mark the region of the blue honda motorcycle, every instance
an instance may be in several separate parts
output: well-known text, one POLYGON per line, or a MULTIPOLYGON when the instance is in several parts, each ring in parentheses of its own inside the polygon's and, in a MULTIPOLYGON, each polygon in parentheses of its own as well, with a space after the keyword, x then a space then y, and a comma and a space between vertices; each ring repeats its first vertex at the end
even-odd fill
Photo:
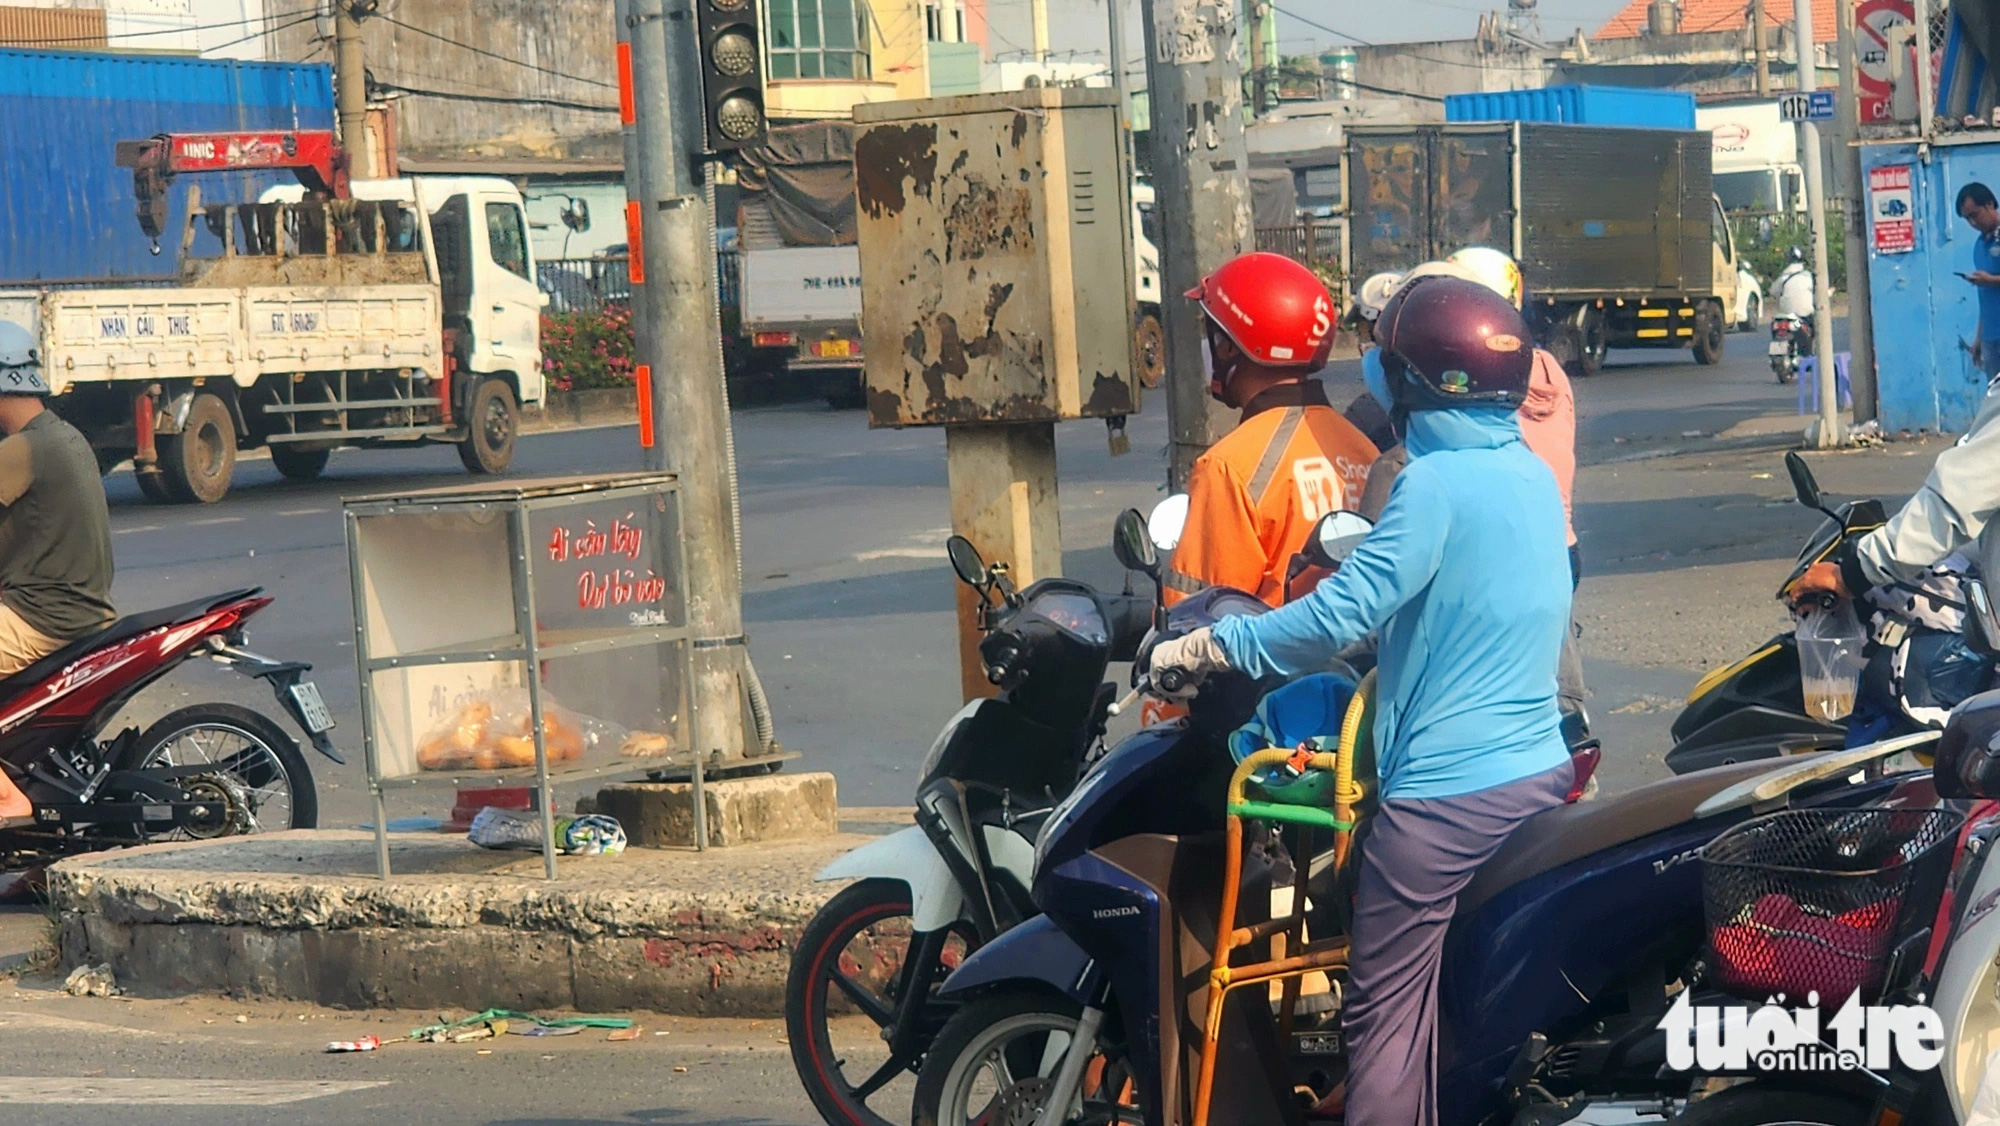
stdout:
MULTIPOLYGON (((1233 765, 1224 742, 1273 685, 1225 673, 1204 680, 1186 719, 1137 732, 1104 756, 1053 813, 1036 846, 1032 899, 1046 913, 1009 931, 971 955, 941 987, 961 1007, 939 1033, 920 1072, 913 1111, 917 1125, 983 1123, 1180 1125, 1191 1120, 1221 882, 1226 789, 1233 765)), ((1439 1017, 1441 1121, 1448 1124, 1561 1122, 1592 1102, 1642 1102, 1664 1109, 1687 1095, 1688 1080, 1668 1070, 1658 1021, 1681 990, 1700 987, 1703 940, 1699 850, 1723 829, 1773 807, 1935 801, 1928 772, 1884 773, 1887 746, 1815 756, 1783 766, 1750 762, 1673 778, 1601 801, 1557 807, 1523 824, 1460 897, 1444 955, 1439 1017)), ((1224 1008, 1210 1121, 1301 1123, 1345 1076, 1337 1016, 1314 1028, 1280 1020, 1259 990, 1240 990, 1224 1008)), ((1244 593, 1215 588, 1175 606, 1158 635, 1179 636, 1231 614, 1265 612, 1262 604, 1244 593)), ((1237 927, 1263 921, 1270 880, 1246 872, 1237 927)), ((1337 905, 1349 894, 1337 881, 1316 881, 1312 899, 1337 905)), ((1315 915, 1313 935, 1337 934, 1342 911, 1315 915)), ((1135 664, 1135 683, 1146 688, 1149 647, 1135 664)), ((1120 535, 1120 555, 1145 537, 1120 535)), ((1137 570, 1157 566, 1151 558, 1125 558, 1137 570)))

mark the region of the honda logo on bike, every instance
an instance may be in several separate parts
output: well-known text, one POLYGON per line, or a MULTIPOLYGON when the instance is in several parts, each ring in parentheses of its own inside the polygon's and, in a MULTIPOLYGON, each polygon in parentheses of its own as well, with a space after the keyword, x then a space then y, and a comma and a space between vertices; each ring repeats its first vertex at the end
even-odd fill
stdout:
POLYGON ((1141 915, 1141 909, 1137 906, 1123 906, 1109 908, 1097 909, 1092 912, 1093 919, 1101 920, 1124 917, 1135 917, 1141 915))

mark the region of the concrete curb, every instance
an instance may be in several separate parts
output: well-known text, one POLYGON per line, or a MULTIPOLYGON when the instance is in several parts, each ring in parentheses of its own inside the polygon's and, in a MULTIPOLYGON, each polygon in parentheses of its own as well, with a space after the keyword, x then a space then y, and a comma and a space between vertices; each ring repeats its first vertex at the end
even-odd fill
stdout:
POLYGON ((781 1016, 784 981, 796 935, 840 885, 813 883, 812 875, 834 856, 871 838, 842 836, 703 852, 635 849, 614 857, 562 858, 558 881, 545 881, 535 854, 485 852, 458 838, 392 837, 392 865, 401 873, 386 882, 373 877, 373 835, 340 831, 299 831, 246 838, 152 846, 66 860, 49 869, 49 898, 57 914, 63 967, 109 961, 122 987, 141 995, 220 993, 303 1001, 339 1008, 648 1010, 677 1015, 781 1016))

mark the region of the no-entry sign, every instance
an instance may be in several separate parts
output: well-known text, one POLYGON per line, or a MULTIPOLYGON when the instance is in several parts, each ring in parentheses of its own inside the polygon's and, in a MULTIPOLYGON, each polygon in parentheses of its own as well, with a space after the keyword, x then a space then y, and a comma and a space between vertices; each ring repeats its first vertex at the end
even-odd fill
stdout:
POLYGON ((1867 124, 1893 122, 1890 81, 1891 64, 1890 47, 1892 28, 1914 22, 1912 0, 1864 0, 1856 9, 1856 78, 1859 122, 1867 124))
POLYGON ((1915 246, 1912 188, 1912 165, 1893 165, 1870 169, 1868 177, 1870 213, 1872 228, 1872 245, 1875 253, 1890 254, 1911 252, 1915 246))

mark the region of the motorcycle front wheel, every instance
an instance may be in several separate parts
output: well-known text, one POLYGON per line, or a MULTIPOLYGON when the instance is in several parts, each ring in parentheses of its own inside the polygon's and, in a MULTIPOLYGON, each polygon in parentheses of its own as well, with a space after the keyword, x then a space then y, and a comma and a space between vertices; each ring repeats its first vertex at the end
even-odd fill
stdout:
MULTIPOLYGON (((1080 1008, 1066 997, 1036 989, 991 994, 960 1007, 938 1035, 919 1075, 912 1107, 912 1126, 963 1126, 1036 1121, 1080 1022, 1080 1008)), ((1080 1114, 1064 1118, 1067 1123, 1118 1124, 1144 1121, 1126 1064, 1099 1052, 1087 1067, 1080 1096, 1080 1114)))
POLYGON ((1689 1103, 1667 1126, 1862 1126, 1872 1120, 1874 1109, 1872 1101, 1863 1101, 1828 1092, 1752 1084, 1730 1088, 1689 1103))
POLYGON ((213 796, 218 813, 212 824, 146 836, 150 840, 195 839, 317 827, 317 789, 297 742, 276 722, 248 708, 222 703, 192 705, 167 715, 144 730, 117 768, 129 770, 198 766, 215 768, 182 782, 192 792, 213 796))
POLYGON ((948 935, 935 967, 908 966, 912 942, 912 897, 907 883, 888 879, 868 879, 848 886, 826 903, 800 934, 786 981, 787 1038, 799 1080, 823 1119, 833 1126, 891 1126, 900 1121, 910 1088, 901 1080, 922 1065, 923 1049, 944 1021, 937 1004, 928 1000, 907 1015, 924 1023, 914 1038, 917 1048, 898 1054, 882 1037, 897 1018, 903 992, 921 979, 927 992, 976 945, 969 930, 948 935), (869 1019, 877 1034, 834 1041, 834 1019, 856 1013, 869 1019), (892 1108, 893 1120, 876 1111, 875 1107, 892 1108))

